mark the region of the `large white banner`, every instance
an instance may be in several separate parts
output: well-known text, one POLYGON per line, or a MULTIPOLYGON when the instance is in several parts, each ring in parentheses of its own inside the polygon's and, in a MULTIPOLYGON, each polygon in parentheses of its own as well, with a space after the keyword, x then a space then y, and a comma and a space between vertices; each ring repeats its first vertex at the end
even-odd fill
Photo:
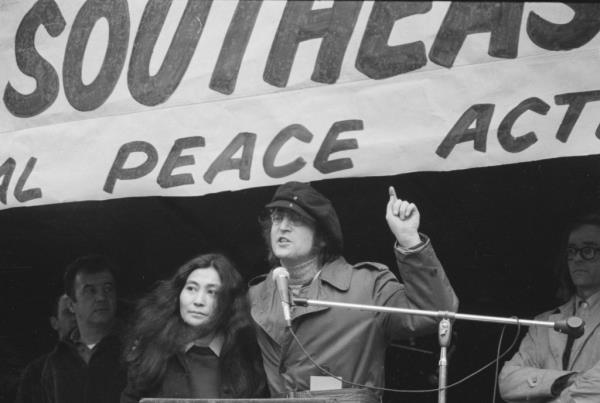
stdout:
POLYGON ((600 6, 596 4, 527 3, 264 1, 0 0, 0 137, 0 208, 137 196, 189 196, 275 184, 290 180, 310 181, 330 178, 391 175, 416 171, 452 170, 561 157, 600 153, 600 37, 600 6))

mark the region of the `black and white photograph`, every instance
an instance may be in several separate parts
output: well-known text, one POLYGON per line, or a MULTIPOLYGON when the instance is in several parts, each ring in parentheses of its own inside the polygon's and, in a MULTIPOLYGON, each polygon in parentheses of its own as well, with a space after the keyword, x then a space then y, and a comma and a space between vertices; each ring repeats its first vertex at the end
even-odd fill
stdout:
POLYGON ((600 393, 600 3, 327 0, 0 0, 0 403, 599 403, 600 393))

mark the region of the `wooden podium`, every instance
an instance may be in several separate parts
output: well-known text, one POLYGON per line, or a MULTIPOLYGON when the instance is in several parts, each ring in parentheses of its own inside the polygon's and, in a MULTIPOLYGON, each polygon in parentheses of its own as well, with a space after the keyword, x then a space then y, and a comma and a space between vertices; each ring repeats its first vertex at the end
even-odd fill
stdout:
POLYGON ((252 399, 189 399, 167 398, 142 398, 139 403, 337 403, 340 401, 333 398, 274 398, 252 399))
POLYGON ((348 388, 346 389, 308 392, 310 391, 290 393, 291 397, 281 397, 254 399, 192 399, 170 398, 142 398, 139 403, 379 403, 380 399, 372 390, 348 388))
POLYGON ((139 401, 142 403, 338 403, 339 401, 334 398, 274 398, 252 399, 189 399, 167 398, 145 398, 139 401))

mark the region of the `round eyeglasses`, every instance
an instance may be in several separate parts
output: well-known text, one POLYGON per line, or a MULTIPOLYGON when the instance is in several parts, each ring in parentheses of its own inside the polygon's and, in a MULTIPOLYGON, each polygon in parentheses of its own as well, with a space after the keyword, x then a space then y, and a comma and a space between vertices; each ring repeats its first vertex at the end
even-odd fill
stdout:
POLYGON ((567 260, 573 260, 578 253, 582 259, 588 261, 594 260, 597 256, 598 252, 600 252, 600 248, 598 248, 591 246, 585 246, 581 248, 573 247, 571 246, 567 248, 567 260))
POLYGON ((270 218, 272 223, 279 226, 283 221, 286 217, 288 221, 292 226, 296 227, 307 223, 307 220, 299 214, 294 211, 290 210, 277 209, 273 209, 270 213, 270 218))

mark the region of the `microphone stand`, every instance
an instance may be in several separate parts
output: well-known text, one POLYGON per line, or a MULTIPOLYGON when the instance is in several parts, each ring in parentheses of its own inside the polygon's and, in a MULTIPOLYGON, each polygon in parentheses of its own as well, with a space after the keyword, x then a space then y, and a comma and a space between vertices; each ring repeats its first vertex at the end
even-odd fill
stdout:
POLYGON ((317 300, 293 297, 292 304, 300 306, 315 306, 341 308, 354 309, 358 310, 416 315, 433 317, 441 319, 438 326, 438 337, 440 345, 440 349, 438 393, 438 403, 446 403, 447 367, 448 367, 447 352, 447 348, 450 344, 452 329, 452 325, 450 320, 465 320, 513 325, 532 326, 538 326, 552 328, 559 332, 572 335, 576 338, 581 336, 584 331, 584 323, 582 319, 573 316, 564 321, 557 322, 521 319, 514 317, 500 317, 468 314, 445 311, 437 311, 390 307, 317 300))

